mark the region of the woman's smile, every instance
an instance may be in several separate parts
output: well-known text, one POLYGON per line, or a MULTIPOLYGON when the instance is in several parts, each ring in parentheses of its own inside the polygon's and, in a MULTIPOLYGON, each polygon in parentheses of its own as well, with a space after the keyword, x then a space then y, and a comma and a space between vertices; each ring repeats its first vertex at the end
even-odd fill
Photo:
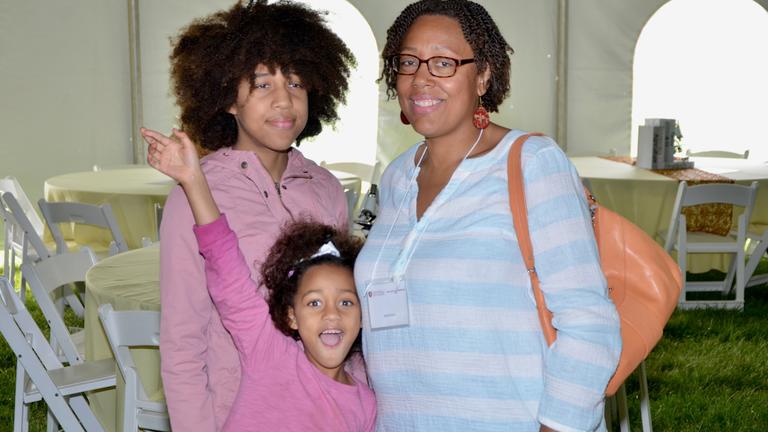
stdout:
POLYGON ((445 101, 442 99, 427 95, 421 95, 410 98, 410 101, 413 106, 413 113, 416 115, 425 115, 433 112, 440 108, 441 104, 445 101))

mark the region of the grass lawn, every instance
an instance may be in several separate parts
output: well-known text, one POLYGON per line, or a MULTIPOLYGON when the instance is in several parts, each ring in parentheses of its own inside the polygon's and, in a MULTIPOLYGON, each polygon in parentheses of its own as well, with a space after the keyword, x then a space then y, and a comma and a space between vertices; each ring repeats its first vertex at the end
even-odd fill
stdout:
MULTIPOLYGON (((656 431, 696 432, 703 431, 768 431, 768 285, 746 289, 746 309, 742 312, 719 310, 676 311, 665 330, 665 336, 646 361, 651 403, 653 426, 656 431)), ((0 432, 12 431, 15 372, 15 358, 4 340, 0 340, 0 432)), ((631 424, 633 430, 640 430, 640 418, 638 404, 638 385, 633 376, 627 384, 631 424)), ((45 405, 37 402, 32 408, 30 432, 45 431, 45 405)), ((40 326, 47 330, 41 313, 34 302, 28 296, 27 305, 40 326)), ((82 322, 73 316, 66 316, 69 326, 82 326, 82 322)), ((768 262, 762 262, 760 272, 768 271, 768 262)))

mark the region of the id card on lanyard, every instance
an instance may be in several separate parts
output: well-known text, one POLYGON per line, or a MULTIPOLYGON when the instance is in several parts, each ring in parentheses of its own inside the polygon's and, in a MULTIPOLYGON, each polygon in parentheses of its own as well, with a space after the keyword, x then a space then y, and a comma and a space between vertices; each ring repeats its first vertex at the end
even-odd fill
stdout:
POLYGON ((384 278, 371 280, 365 289, 367 300, 369 321, 371 329, 378 329, 403 326, 409 325, 409 310, 406 287, 404 278, 400 277, 398 278, 384 278))

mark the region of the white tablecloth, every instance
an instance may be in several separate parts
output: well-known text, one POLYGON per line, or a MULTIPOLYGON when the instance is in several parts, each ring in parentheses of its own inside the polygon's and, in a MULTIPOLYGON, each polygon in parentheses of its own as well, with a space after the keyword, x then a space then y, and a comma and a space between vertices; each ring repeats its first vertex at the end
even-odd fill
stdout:
MULTIPOLYGON (((136 168, 81 172, 66 174, 50 178, 45 183, 44 193, 46 200, 58 202, 79 202, 98 205, 106 203, 110 204, 118 224, 129 248, 134 249, 140 247, 144 237, 157 241, 157 227, 154 208, 155 204, 163 205, 167 195, 175 184, 173 180, 150 167, 146 166, 136 168)), ((73 239, 79 244, 97 243, 109 244, 110 238, 109 234, 99 229, 77 226, 74 231, 66 232, 65 236, 73 239)))

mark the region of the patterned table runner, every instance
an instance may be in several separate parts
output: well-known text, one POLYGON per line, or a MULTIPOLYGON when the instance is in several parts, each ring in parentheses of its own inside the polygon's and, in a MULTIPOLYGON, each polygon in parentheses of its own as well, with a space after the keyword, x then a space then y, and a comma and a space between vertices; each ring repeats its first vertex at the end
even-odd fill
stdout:
MULTIPOLYGON (((687 231, 691 232, 695 231, 704 232, 725 236, 730 232, 732 226, 733 206, 729 204, 719 203, 713 203, 686 207, 681 210, 686 217, 687 231)), ((710 183, 734 183, 734 181, 726 177, 695 168, 685 169, 652 169, 651 171, 679 181, 685 181, 690 185, 710 183)), ((632 165, 636 164, 635 159, 628 156, 599 156, 602 158, 632 165)))

